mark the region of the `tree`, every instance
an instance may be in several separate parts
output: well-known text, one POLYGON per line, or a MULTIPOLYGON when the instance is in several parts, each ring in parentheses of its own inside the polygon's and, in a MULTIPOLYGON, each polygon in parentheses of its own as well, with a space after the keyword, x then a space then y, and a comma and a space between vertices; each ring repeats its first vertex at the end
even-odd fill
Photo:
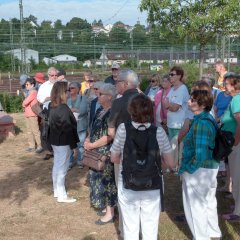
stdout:
POLYGON ((136 45, 142 45, 146 44, 147 40, 146 30, 145 29, 144 25, 136 24, 135 25, 133 31, 132 29, 133 44, 136 45))
POLYGON ((80 30, 87 29, 91 30, 91 24, 88 23, 87 20, 84 20, 80 18, 76 17, 75 17, 71 19, 70 22, 69 21, 66 25, 66 28, 70 30, 80 30))
POLYGON ((146 0, 141 0, 140 7, 141 11, 146 10, 148 13, 148 22, 155 24, 159 24, 169 33, 176 33, 183 39, 188 36, 199 43, 200 53, 199 59, 200 77, 202 73, 204 57, 204 52, 206 45, 216 37, 216 34, 223 36, 229 35, 233 32, 239 32, 240 8, 239 0, 197 0, 193 1, 185 0, 164 0, 160 1, 146 0))
POLYGON ((130 35, 124 27, 124 25, 123 23, 119 21, 114 24, 109 34, 109 41, 112 43, 120 45, 120 46, 130 42, 130 35))

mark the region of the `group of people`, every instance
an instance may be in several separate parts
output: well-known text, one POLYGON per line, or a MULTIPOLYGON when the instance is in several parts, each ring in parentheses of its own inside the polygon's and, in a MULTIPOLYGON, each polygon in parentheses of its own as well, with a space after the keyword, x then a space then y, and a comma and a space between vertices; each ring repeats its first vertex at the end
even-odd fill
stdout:
MULTIPOLYGON (((190 94, 186 85, 184 71, 180 66, 173 66, 168 74, 161 77, 157 74, 152 75, 149 82, 149 86, 143 94, 140 89, 140 80, 137 74, 131 70, 121 70, 116 62, 112 66, 112 75, 102 82, 88 70, 84 75, 84 80, 81 84, 77 82, 68 82, 65 78, 58 81, 58 70, 51 67, 48 71, 49 80, 42 84, 37 91, 33 87, 28 87, 29 81, 25 85, 28 91, 28 95, 25 100, 25 110, 27 105, 27 99, 34 90, 33 99, 37 99, 47 111, 49 128, 47 141, 53 151, 54 161, 52 174, 54 195, 58 202, 73 203, 76 199, 68 197, 65 187, 65 179, 68 169, 76 164, 82 169, 82 160, 84 151, 94 150, 107 156, 106 164, 103 171, 89 169, 90 203, 97 211, 98 219, 95 224, 102 225, 114 222, 116 218, 116 207, 118 211, 120 235, 126 240, 139 239, 140 232, 144 240, 157 239, 158 227, 162 199, 157 189, 145 191, 136 191, 124 188, 123 174, 123 164, 126 159, 124 152, 126 137, 126 123, 130 124, 133 129, 156 127, 156 133, 157 149, 161 156, 161 163, 163 170, 169 169, 181 176, 184 211, 186 219, 194 239, 201 239, 222 238, 218 223, 216 194, 217 186, 217 177, 220 159, 213 159, 213 153, 217 125, 221 125, 224 130, 232 132, 235 138, 235 145, 232 152, 225 161, 228 170, 229 182, 232 182, 232 192, 235 204, 232 212, 222 216, 227 220, 240 220, 240 184, 239 165, 240 119, 240 75, 226 72, 217 85, 218 89, 214 87, 214 81, 209 75, 205 75, 193 85, 190 94), (222 88, 218 91, 220 84, 222 88)), ((215 66, 217 72, 224 63, 217 62, 215 66)), ((30 147, 38 150, 39 145, 35 136, 35 145, 30 147)))

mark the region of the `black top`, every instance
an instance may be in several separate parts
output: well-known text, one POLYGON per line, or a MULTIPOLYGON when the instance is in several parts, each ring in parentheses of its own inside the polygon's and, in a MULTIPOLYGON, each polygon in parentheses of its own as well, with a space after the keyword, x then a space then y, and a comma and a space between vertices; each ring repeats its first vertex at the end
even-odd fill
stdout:
POLYGON ((112 105, 111 109, 111 113, 108 122, 108 126, 111 128, 115 128, 116 130, 121 123, 125 123, 129 121, 131 121, 131 117, 127 110, 129 102, 130 102, 131 98, 137 95, 138 93, 137 89, 129 89, 124 92, 123 96, 117 99, 115 99, 112 105))
POLYGON ((116 85, 116 81, 114 80, 112 75, 108 77, 104 80, 104 83, 110 83, 114 85, 116 85))
POLYGON ((73 149, 77 147, 77 142, 79 142, 79 140, 77 132, 77 123, 75 118, 69 107, 65 104, 62 104, 58 106, 58 107, 50 109, 49 118, 49 125, 50 129, 49 136, 49 141, 51 145, 60 146, 70 145, 70 148, 73 149))

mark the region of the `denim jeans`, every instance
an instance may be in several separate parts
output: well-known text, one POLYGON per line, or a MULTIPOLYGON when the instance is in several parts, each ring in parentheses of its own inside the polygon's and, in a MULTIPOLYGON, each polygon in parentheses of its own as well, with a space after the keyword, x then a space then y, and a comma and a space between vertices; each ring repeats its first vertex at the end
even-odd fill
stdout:
MULTIPOLYGON (((78 132, 78 136, 80 141, 78 144, 78 154, 77 165, 80 165, 80 163, 83 157, 84 149, 83 145, 86 138, 86 130, 78 132)), ((73 151, 70 157, 70 166, 73 166, 74 164, 74 162, 73 151)))

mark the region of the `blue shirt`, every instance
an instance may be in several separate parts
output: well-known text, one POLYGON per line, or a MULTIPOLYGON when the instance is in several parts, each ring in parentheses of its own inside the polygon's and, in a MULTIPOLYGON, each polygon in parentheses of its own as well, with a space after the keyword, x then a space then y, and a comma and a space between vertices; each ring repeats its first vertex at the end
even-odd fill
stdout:
POLYGON ((184 140, 183 159, 180 167, 179 174, 181 174, 186 171, 191 174, 200 168, 216 169, 220 164, 212 157, 213 149, 215 145, 216 128, 214 126, 209 120, 203 118, 208 118, 215 122, 213 118, 209 113, 204 111, 198 115, 195 115, 190 129, 184 140))
POLYGON ((224 95, 226 94, 224 92, 220 92, 217 97, 214 104, 216 106, 217 110, 217 118, 220 118, 224 113, 232 99, 232 96, 228 95, 224 95))

